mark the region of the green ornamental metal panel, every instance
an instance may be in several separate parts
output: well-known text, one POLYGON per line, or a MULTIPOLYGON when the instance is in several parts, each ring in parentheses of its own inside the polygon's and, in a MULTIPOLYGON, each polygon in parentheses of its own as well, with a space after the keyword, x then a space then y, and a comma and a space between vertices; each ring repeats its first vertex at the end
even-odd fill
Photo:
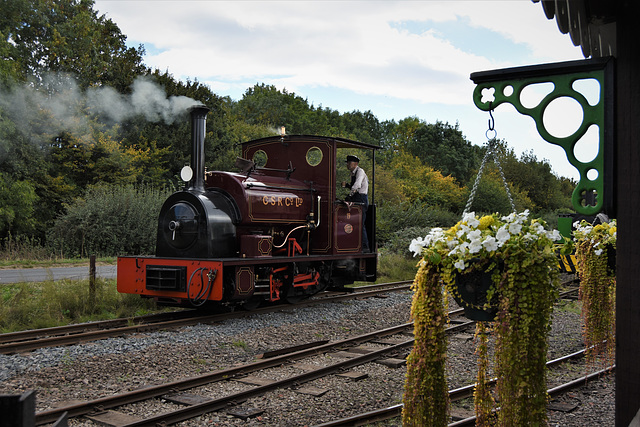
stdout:
POLYGON ((605 58, 594 60, 576 61, 473 73, 470 78, 477 84, 473 94, 473 99, 476 106, 483 111, 490 111, 505 102, 513 105, 519 113, 529 116, 534 120, 539 135, 548 142, 563 147, 569 162, 579 170, 580 179, 572 195, 572 205, 577 212, 586 215, 594 215, 600 212, 613 213, 613 125, 613 107, 612 60, 605 58), (554 136, 546 127, 544 117, 550 104, 561 98, 568 98, 576 101, 582 109, 582 121, 576 130, 568 136, 554 136), (597 126, 598 134, 597 153, 593 159, 584 162, 576 159, 576 145, 592 126, 597 126), (537 105, 529 107, 523 105, 522 92, 530 85, 552 84, 552 89, 537 105), (575 83, 587 79, 593 79, 599 83, 599 92, 596 102, 590 103, 583 93, 577 90, 575 83))

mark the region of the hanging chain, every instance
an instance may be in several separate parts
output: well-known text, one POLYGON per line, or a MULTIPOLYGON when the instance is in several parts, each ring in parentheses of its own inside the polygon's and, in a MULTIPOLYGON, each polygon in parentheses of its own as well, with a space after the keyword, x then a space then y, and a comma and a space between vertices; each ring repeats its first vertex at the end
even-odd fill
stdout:
POLYGON ((488 158, 492 156, 493 146, 492 142, 496 140, 494 138, 488 142, 488 147, 484 157, 483 156, 482 162, 477 175, 468 200, 465 208, 463 214, 467 214, 470 210, 477 190, 478 185, 488 158))
POLYGON ((497 166, 507 195, 512 210, 515 214, 516 210, 515 205, 505 177, 503 171, 503 170, 499 161, 498 156, 496 151, 494 151, 494 161, 497 166))
POLYGON ((463 212, 463 216, 470 212, 471 207, 476 194, 477 190, 483 171, 488 159, 492 157, 498 169, 513 212, 516 212, 515 205, 505 177, 499 161, 497 150, 497 133, 494 128, 494 124, 495 124, 491 109, 489 109, 490 117, 488 124, 488 129, 486 133, 488 140, 488 145, 487 150, 484 156, 469 197, 467 203, 463 212), (493 137, 489 137, 489 132, 493 132, 493 137))

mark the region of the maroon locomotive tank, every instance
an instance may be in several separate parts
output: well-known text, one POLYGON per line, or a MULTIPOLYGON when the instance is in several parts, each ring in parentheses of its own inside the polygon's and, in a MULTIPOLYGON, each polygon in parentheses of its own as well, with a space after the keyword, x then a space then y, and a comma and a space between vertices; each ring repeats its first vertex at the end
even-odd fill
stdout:
POLYGON ((223 188, 236 202, 241 215, 239 226, 289 225, 307 223, 309 214, 315 210, 309 185, 297 180, 265 175, 255 171, 250 177, 243 174, 216 171, 206 173, 206 183, 207 187, 223 188))

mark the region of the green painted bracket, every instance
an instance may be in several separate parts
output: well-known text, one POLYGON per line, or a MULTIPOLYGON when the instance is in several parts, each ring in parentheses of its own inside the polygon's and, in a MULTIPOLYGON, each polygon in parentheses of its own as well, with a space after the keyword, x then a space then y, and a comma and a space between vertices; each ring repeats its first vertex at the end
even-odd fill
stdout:
POLYGON ((613 83, 613 61, 608 58, 599 58, 595 60, 587 60, 490 71, 471 74, 471 78, 477 85, 473 94, 473 99, 476 106, 483 111, 489 111, 505 102, 513 105, 519 113, 529 116, 534 120, 539 135, 548 142, 563 147, 569 162, 579 170, 580 179, 572 195, 572 203, 576 212, 586 215, 595 215, 600 212, 612 212, 613 208, 613 83), (573 134, 563 137, 558 137, 551 134, 546 127, 543 119, 546 109, 553 101, 566 97, 575 100, 582 107, 583 116, 581 124, 573 134), (581 162, 576 158, 575 147, 578 142, 594 124, 598 129, 598 153, 591 161, 581 162), (553 88, 537 105, 529 108, 524 106, 521 100, 522 91, 529 86, 542 83, 551 83, 553 88), (574 82, 586 79, 595 79, 599 84, 599 95, 596 103, 592 106, 585 96, 574 88, 574 82), (593 194, 595 198, 588 197, 593 194))

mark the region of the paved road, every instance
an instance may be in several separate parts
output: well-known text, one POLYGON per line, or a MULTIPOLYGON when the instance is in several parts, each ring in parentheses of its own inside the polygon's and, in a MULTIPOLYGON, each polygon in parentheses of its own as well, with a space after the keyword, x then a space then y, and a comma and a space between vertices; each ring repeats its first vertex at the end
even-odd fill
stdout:
MULTIPOLYGON (((89 265, 82 267, 67 267, 45 268, 11 269, 0 269, 0 284, 4 284, 22 282, 40 282, 50 280, 59 280, 67 278, 80 280, 89 278, 89 265)), ((109 265, 107 266, 96 266, 96 276, 103 278, 116 278, 117 265, 109 265)))

